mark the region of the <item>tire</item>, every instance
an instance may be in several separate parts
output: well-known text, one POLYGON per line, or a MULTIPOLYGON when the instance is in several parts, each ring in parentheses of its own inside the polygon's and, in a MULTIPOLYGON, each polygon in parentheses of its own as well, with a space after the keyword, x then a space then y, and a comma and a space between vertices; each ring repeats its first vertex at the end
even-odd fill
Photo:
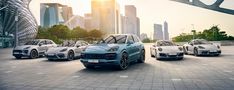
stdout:
POLYGON ((129 66, 128 57, 127 53, 123 53, 121 58, 120 63, 117 67, 118 70, 126 70, 128 67, 129 66))
POLYGON ((32 59, 34 59, 39 57, 39 55, 37 51, 38 50, 33 49, 32 51, 31 49, 30 56, 28 56, 32 59))
POLYGON ((178 58, 178 60, 181 60, 185 58, 183 58, 178 58))
POLYGON ((152 53, 151 48, 150 51, 151 57, 155 57, 154 56, 152 53))
POLYGON ((139 60, 138 58, 138 63, 144 63, 145 61, 145 50, 142 50, 141 53, 139 60))
POLYGON ((70 60, 74 60, 74 52, 73 51, 69 51, 68 53, 67 60, 72 61, 70 60))
POLYGON ((21 59, 23 57, 19 56, 15 56, 16 59, 21 59))
POLYGON ((197 48, 194 48, 194 54, 195 56, 199 56, 198 53, 198 52, 197 48))
POLYGON ((213 55, 216 56, 220 56, 220 54, 215 54, 217 55, 213 55))

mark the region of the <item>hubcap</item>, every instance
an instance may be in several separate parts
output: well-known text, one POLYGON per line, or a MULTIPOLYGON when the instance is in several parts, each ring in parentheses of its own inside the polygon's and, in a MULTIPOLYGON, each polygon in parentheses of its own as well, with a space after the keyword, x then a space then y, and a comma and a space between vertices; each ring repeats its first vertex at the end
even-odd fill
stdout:
POLYGON ((69 60, 73 60, 73 53, 71 51, 69 54, 69 60))
POLYGON ((38 57, 37 56, 37 53, 34 49, 31 53, 31 57, 34 58, 38 57))
POLYGON ((121 65, 120 65, 122 69, 126 69, 128 66, 127 58, 126 55, 123 55, 121 61, 121 65))

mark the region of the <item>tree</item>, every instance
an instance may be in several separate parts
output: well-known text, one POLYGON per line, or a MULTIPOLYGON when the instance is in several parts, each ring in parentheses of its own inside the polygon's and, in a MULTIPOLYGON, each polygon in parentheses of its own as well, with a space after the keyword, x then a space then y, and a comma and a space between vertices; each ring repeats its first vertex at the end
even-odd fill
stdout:
POLYGON ((103 34, 100 30, 93 29, 95 30, 92 30, 88 33, 89 37, 95 39, 96 40, 100 38, 102 38, 103 34))
POLYGON ((70 37, 77 39, 75 40, 88 37, 88 33, 87 30, 84 29, 79 27, 77 27, 72 30, 70 35, 72 36, 70 37))
POLYGON ((50 34, 55 36, 60 39, 69 39, 70 37, 69 33, 70 35, 70 30, 67 26, 63 25, 55 25, 52 27, 48 29, 50 30, 48 30, 50 34))
POLYGON ((141 41, 144 43, 150 43, 152 41, 148 38, 146 38, 141 41))

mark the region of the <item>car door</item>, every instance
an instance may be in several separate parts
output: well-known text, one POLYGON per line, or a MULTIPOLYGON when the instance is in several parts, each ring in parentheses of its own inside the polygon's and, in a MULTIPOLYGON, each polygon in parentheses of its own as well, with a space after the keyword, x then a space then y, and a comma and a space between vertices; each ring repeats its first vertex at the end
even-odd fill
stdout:
POLYGON ((126 51, 127 51, 129 60, 133 60, 134 56, 134 41, 131 35, 130 34, 127 38, 127 42, 126 51))
POLYGON ((52 41, 48 40, 46 40, 46 47, 47 51, 48 49, 53 47, 53 45, 52 41))
POLYGON ((138 59, 140 57, 142 46, 142 44, 136 35, 133 35, 134 43, 135 41, 134 45, 134 49, 135 57, 138 59))
POLYGON ((186 47, 189 52, 192 53, 193 53, 194 45, 194 43, 196 42, 192 41, 190 43, 189 42, 187 47, 186 47))
POLYGON ((39 42, 39 45, 38 50, 39 54, 44 54, 47 50, 46 42, 47 41, 43 40, 39 42))

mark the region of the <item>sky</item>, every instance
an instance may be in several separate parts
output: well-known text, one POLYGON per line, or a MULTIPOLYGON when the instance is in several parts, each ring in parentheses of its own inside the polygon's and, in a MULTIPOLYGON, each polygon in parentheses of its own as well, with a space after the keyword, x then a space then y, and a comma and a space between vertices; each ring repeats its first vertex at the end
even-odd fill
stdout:
MULTIPOLYGON (((141 29, 141 33, 147 33, 148 37, 152 37, 154 29, 153 26, 155 24, 163 24, 164 21, 167 21, 169 26, 169 30, 170 38, 171 38, 178 35, 182 33, 190 33, 192 28, 198 31, 201 31, 209 28, 213 25, 218 25, 222 29, 220 30, 226 31, 229 35, 233 35, 234 37, 234 15, 230 15, 218 12, 205 9, 188 5, 180 3, 167 0, 119 0, 117 1, 121 7, 121 11, 123 15, 124 13, 124 5, 135 5, 137 9, 137 15, 140 19, 141 29)), ((90 0, 51 0, 53 2, 57 2, 68 5, 73 7, 73 10, 74 14, 83 16, 86 13, 90 13, 91 11, 91 5, 90 0)), ((222 7, 230 9, 234 9, 234 1, 232 0, 225 0, 223 4, 220 6, 222 7)), ((35 4, 40 3, 36 0, 34 0, 30 6, 31 8, 35 8, 37 6, 33 4, 35 4)), ((211 4, 216 0, 200 0, 207 4, 211 4)), ((49 0, 39 0, 42 2, 48 2, 49 0)), ((39 12, 35 10, 34 13, 39 13, 39 12)), ((40 16, 34 16, 37 18, 40 16)))

